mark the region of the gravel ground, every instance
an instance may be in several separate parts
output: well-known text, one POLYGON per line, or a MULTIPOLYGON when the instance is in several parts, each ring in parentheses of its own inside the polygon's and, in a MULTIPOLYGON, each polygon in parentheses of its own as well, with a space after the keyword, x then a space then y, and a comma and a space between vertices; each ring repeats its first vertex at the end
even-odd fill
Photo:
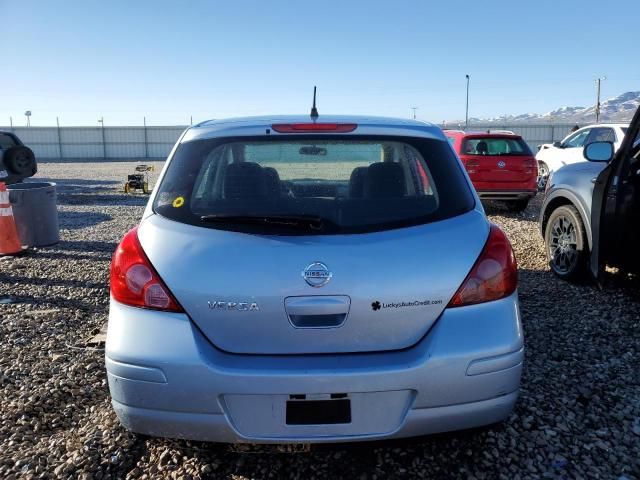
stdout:
POLYGON ((492 219, 506 230, 514 246, 520 265, 520 296, 527 350, 521 397, 513 414, 505 423, 487 429, 393 442, 315 447, 308 453, 279 453, 272 447, 246 451, 222 445, 148 438, 129 433, 120 426, 110 406, 101 346, 87 346, 87 342, 107 320, 109 259, 120 237, 140 218, 146 198, 121 194, 122 181, 133 169, 134 163, 43 163, 38 176, 58 182, 62 242, 55 247, 34 251, 24 256, 0 260, 0 478, 303 478, 511 478, 640 478, 640 309, 637 286, 613 285, 602 291, 590 285, 574 286, 555 279, 546 267, 542 244, 536 224, 539 201, 534 201, 524 214, 513 215, 494 206, 488 210, 492 219))

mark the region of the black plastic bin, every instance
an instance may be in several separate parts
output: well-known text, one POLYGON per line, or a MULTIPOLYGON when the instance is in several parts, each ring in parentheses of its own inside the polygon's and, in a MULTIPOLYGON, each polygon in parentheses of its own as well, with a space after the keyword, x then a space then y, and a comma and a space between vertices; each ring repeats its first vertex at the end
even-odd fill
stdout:
POLYGON ((26 182, 11 185, 7 187, 19 237, 22 245, 30 247, 43 247, 59 243, 59 227, 56 200, 56 184, 47 182, 26 182))

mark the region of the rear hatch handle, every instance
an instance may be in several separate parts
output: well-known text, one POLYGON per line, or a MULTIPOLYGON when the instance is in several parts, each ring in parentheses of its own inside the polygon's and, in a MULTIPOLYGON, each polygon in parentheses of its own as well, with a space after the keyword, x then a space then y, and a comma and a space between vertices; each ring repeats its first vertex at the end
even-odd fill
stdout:
POLYGON ((346 296, 301 296, 299 297, 287 297, 285 300, 285 309, 291 323, 294 328, 333 328, 341 326, 345 321, 349 312, 350 304, 350 297, 346 296))

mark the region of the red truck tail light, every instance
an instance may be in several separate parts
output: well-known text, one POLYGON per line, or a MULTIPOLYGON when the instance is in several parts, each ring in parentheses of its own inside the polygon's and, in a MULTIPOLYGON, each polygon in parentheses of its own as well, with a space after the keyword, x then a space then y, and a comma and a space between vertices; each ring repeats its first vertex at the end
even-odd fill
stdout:
POLYGON ((173 312, 182 312, 183 310, 161 279, 146 256, 139 241, 137 233, 138 227, 134 227, 124 237, 113 255, 110 273, 110 289, 112 298, 120 303, 131 306, 173 312))
POLYGON ((509 296, 517 289, 517 263, 510 242, 500 228, 492 224, 490 230, 489 237, 479 257, 467 277, 449 303, 448 307, 456 307, 481 303, 500 299, 509 296))
POLYGON ((357 124, 349 123, 340 124, 338 123, 294 123, 292 124, 273 124, 272 129, 277 132, 282 133, 307 133, 312 132, 317 133, 321 132, 340 133, 348 133, 353 131, 357 128, 357 124))

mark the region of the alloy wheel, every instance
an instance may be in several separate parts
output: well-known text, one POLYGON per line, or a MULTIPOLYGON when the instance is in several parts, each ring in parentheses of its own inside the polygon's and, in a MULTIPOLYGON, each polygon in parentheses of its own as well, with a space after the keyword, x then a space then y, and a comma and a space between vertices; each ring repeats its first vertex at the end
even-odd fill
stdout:
POLYGON ((560 273, 567 273, 573 269, 578 258, 576 225, 567 217, 563 215, 557 218, 552 226, 549 245, 549 255, 553 266, 556 271, 560 273))
POLYGON ((537 181, 538 188, 541 192, 545 189, 546 185, 549 175, 549 170, 546 164, 539 162, 538 165, 538 174, 537 181))

